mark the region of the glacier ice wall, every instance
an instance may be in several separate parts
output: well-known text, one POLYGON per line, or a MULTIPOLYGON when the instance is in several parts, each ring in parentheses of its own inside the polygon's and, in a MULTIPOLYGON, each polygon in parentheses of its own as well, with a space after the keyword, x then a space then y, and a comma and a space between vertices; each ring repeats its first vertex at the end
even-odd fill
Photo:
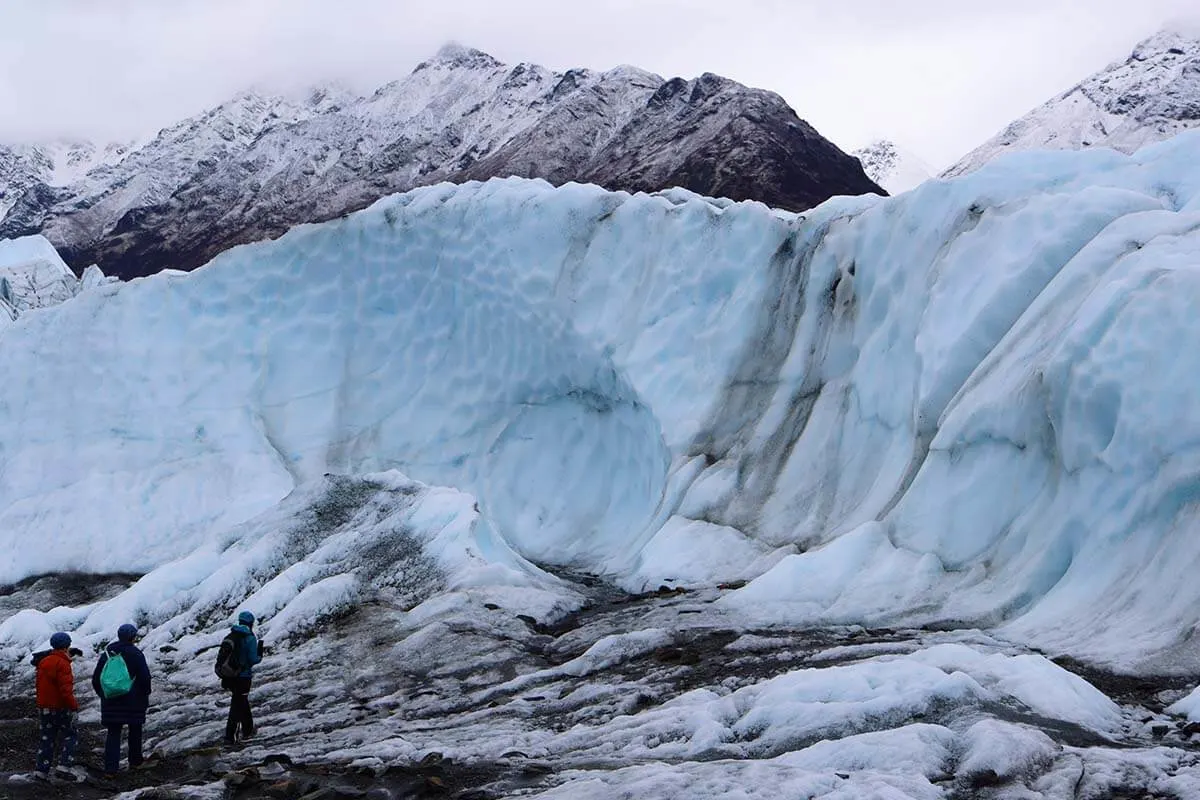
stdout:
POLYGON ((1200 433, 1195 384, 1200 328, 1192 320, 1200 276, 1200 135, 1185 135, 1130 157, 1108 152, 1021 154, 954 181, 934 181, 897 198, 838 198, 800 217, 673 192, 648 197, 514 180, 424 189, 384 200, 357 215, 228 252, 197 272, 102 287, 0 331, 0 582, 51 569, 144 569, 187 554, 206 530, 247 519, 321 473, 399 469, 421 481, 458 487, 477 496, 488 525, 527 558, 628 575, 666 575, 686 530, 703 553, 680 553, 691 574, 733 552, 756 559, 773 546, 800 548, 729 599, 760 614, 828 621, 937 620, 996 626, 1035 643, 1102 659, 1185 647, 1200 601, 1192 580, 1198 473, 1188 453, 1200 433), (666 524, 673 515, 706 525, 666 524))
MULTIPOLYGON (((1152 653, 1163 670, 1197 661, 1191 638, 1200 591, 1191 576, 1199 551, 1192 542, 1200 519, 1200 468, 1191 454, 1200 425, 1196 372, 1200 332, 1193 313, 1200 289, 1200 137, 1188 134, 1128 158, 1109 151, 1062 156, 1036 153, 1005 159, 965 181, 934 182, 832 225, 811 262, 809 279, 828 286, 828 275, 854 273, 851 290, 840 280, 828 317, 853 319, 817 347, 792 348, 802 375, 827 377, 814 392, 803 433, 785 437, 787 464, 763 502, 758 529, 767 537, 801 536, 828 546, 785 559, 730 602, 759 611, 773 603, 787 619, 895 620, 898 611, 919 620, 994 626, 1046 648, 1124 664, 1152 653)), ((812 306, 801 317, 823 319, 812 306)))
POLYGON ((621 195, 518 181, 436 188, 392 198, 339 222, 297 229, 277 242, 233 250, 198 272, 99 288, 76 301, 11 327, 0 341, 0 370, 9 377, 0 408, 6 434, 0 453, 0 528, 17 543, 41 531, 60 537, 64 546, 34 553, 17 546, 0 558, 0 582, 36 571, 72 569, 143 569, 186 553, 198 531, 243 520, 275 503, 295 485, 329 472, 399 470, 428 482, 465 488, 480 498, 493 525, 522 552, 539 560, 593 567, 629 557, 659 512, 671 458, 699 423, 713 375, 729 371, 738 357, 737 340, 726 333, 751 318, 759 295, 740 284, 747 263, 765 263, 789 236, 787 223, 764 211, 726 214, 705 200, 621 195), (673 409, 665 432, 654 409, 673 409), (648 379, 635 388, 628 379, 639 367, 648 379))

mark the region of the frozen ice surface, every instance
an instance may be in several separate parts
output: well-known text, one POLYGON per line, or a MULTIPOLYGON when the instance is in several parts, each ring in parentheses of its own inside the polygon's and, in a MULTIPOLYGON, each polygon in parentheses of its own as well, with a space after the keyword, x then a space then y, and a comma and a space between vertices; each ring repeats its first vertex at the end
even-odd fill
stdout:
POLYGON ((1172 713, 1178 714, 1184 716, 1191 722, 1200 722, 1200 687, 1198 687, 1185 697, 1172 704, 1167 710, 1172 713))
MULTIPOLYGON (((476 570, 488 564, 470 551, 479 520, 469 497, 422 486, 391 472, 360 480, 336 478, 299 490, 279 508, 229 532, 218 564, 203 578, 185 564, 164 564, 119 597, 83 611, 78 628, 80 643, 96 642, 114 621, 132 616, 147 622, 143 646, 159 679, 151 730, 153 746, 173 755, 208 746, 222 732, 224 705, 213 687, 211 660, 233 601, 261 610, 270 656, 258 671, 255 699, 262 740, 227 758, 231 766, 260 763, 267 754, 285 753, 293 762, 384 768, 413 766, 433 751, 462 764, 552 766, 553 773, 522 796, 809 797, 925 798, 972 795, 971 786, 999 784, 1013 797, 1061 797, 1061 786, 1085 786, 1087 797, 1104 797, 1106 789, 1131 785, 1186 785, 1191 754, 1171 747, 1145 751, 1064 745, 1033 725, 1102 743, 1131 719, 1078 678, 1040 657, 1011 653, 984 637, 944 632, 907 640, 908 654, 879 653, 868 643, 844 646, 840 664, 810 667, 782 664, 763 674, 790 634, 731 647, 728 677, 690 690, 678 667, 658 661, 655 654, 687 642, 687 631, 663 624, 683 607, 704 606, 703 600, 666 597, 660 606, 551 639, 512 617, 536 593, 560 604, 568 599, 554 581, 513 562, 509 585, 524 601, 489 611, 504 594, 497 580, 478 581, 476 570), (348 617, 333 603, 321 617, 295 624, 311 607, 304 596, 331 581, 354 585, 372 604, 348 617), (163 603, 148 586, 176 584, 179 600, 163 603), (530 670, 546 658, 556 666, 530 670)), ((721 622, 712 607, 696 618, 700 633, 721 622)), ((95 700, 85 695, 84 724, 95 723, 95 700)))
POLYGON ((795 550, 790 547, 770 548, 732 528, 673 515, 655 534, 639 553, 638 564, 622 582, 633 591, 662 586, 693 588, 735 582, 755 577, 781 558, 795 550))
MULTIPOLYGON (((126 619, 138 619, 157 686, 149 731, 152 747, 178 760, 201 758, 223 731, 225 700, 215 687, 211 660, 226 626, 239 608, 255 609, 270 655, 256 672, 255 705, 261 736, 243 750, 222 756, 228 770, 283 753, 295 763, 366 769, 411 768, 433 752, 480 771, 528 768, 520 797, 837 797, 924 798, 973 795, 972 786, 1002 783, 1006 796, 1061 798, 1063 785, 1088 789, 1079 796, 1102 797, 1114 786, 1189 786, 1189 753, 1172 748, 1138 751, 1066 746, 1044 733, 1102 743, 1135 727, 1132 718, 1087 683, 1049 661, 972 632, 908 633, 883 644, 849 635, 842 647, 808 650, 816 666, 805 666, 804 631, 777 630, 771 637, 719 630, 734 623, 702 592, 624 602, 560 635, 549 635, 517 615, 553 620, 580 603, 570 587, 486 541, 487 528, 470 495, 417 483, 391 471, 354 478, 331 476, 297 488, 274 509, 221 533, 191 556, 159 566, 112 599, 77 608, 22 612, 0 623, 0 663, 16 664, 22 687, 32 678, 26 654, 54 630, 66 626, 84 649, 92 649, 126 619), (661 655, 697 645, 694 637, 716 636, 728 652, 704 651, 692 674, 661 655)), ((93 696, 84 692, 83 724, 94 725, 99 717, 93 696)))
POLYGON ((187 555, 152 570, 115 598, 79 608, 59 607, 46 612, 24 610, 0 622, 0 652, 16 660, 26 648, 42 643, 56 630, 70 630, 79 643, 104 641, 123 622, 140 619, 147 628, 145 643, 189 647, 195 637, 201 648, 217 643, 239 607, 253 608, 258 616, 269 619, 265 632, 279 642, 306 637, 330 620, 366 602, 385 602, 406 610, 480 587, 492 588, 493 601, 514 611, 547 617, 572 607, 571 591, 494 540, 476 512, 474 498, 451 489, 424 486, 392 471, 354 478, 328 477, 300 487, 274 508, 203 543, 187 555), (520 589, 519 600, 506 601, 504 587, 520 589))
MULTIPOLYGON (((1013 640, 1122 667, 1180 671, 1200 662, 1188 634, 1200 618, 1195 542, 1200 410, 1193 389, 1200 350, 1200 134, 1187 134, 1127 157, 1114 152, 1032 153, 1002 159, 956 181, 931 181, 898 198, 837 198, 801 217, 672 191, 651 197, 517 180, 433 187, 386 199, 355 215, 227 252, 199 271, 103 286, 5 327, 0 353, 0 583, 63 570, 147 572, 147 579, 214 568, 222 536, 326 475, 393 471, 479 503, 471 539, 502 576, 539 576, 526 560, 606 573, 631 588, 755 579, 724 602, 725 612, 763 623, 935 623, 997 629, 1013 640)), ((312 573, 300 566, 295 596, 263 596, 297 625, 353 596, 352 569, 312 573)))

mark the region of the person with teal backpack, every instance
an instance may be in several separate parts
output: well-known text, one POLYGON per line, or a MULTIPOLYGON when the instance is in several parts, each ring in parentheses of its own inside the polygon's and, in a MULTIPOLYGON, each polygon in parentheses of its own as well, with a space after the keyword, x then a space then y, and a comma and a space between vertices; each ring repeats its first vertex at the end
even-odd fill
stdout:
POLYGON ((128 727, 128 758, 130 768, 137 768, 143 764, 142 735, 151 692, 151 676, 144 654, 134 643, 138 634, 137 627, 126 623, 118 629, 116 642, 107 645, 98 660, 92 679, 92 685, 101 702, 101 721, 107 731, 105 750, 105 774, 111 776, 119 771, 122 729, 128 727))
POLYGON ((253 737, 256 731, 249 699, 253 676, 254 666, 261 662, 264 652, 264 645, 253 632, 255 618, 252 612, 242 611, 219 647, 214 671, 221 680, 222 687, 231 692, 231 701, 224 740, 225 746, 237 746, 239 741, 253 737))

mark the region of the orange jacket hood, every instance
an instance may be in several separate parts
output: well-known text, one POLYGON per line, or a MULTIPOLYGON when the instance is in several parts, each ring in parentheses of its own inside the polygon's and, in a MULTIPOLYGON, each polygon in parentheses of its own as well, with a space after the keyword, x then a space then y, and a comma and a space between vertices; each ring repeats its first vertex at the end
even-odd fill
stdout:
POLYGON ((43 658, 38 664, 36 682, 38 707, 46 709, 63 709, 77 711, 79 707, 74 692, 74 676, 70 657, 66 650, 55 650, 43 658))

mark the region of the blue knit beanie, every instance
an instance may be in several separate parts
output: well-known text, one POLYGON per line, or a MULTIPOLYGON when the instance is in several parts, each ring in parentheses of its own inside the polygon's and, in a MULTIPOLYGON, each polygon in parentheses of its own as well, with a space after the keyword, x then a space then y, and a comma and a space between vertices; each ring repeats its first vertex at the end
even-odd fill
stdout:
POLYGON ((70 636, 64 632, 55 632, 50 639, 50 644, 52 648, 57 650, 62 649, 66 649, 70 647, 72 641, 70 636))
POLYGON ((118 639, 122 642, 133 642, 137 636, 138 632, 137 628, 131 624, 123 624, 118 629, 117 633, 118 639))
POLYGON ((255 621, 255 616, 250 611, 242 611, 238 616, 238 622, 241 624, 249 627, 253 625, 255 621))

